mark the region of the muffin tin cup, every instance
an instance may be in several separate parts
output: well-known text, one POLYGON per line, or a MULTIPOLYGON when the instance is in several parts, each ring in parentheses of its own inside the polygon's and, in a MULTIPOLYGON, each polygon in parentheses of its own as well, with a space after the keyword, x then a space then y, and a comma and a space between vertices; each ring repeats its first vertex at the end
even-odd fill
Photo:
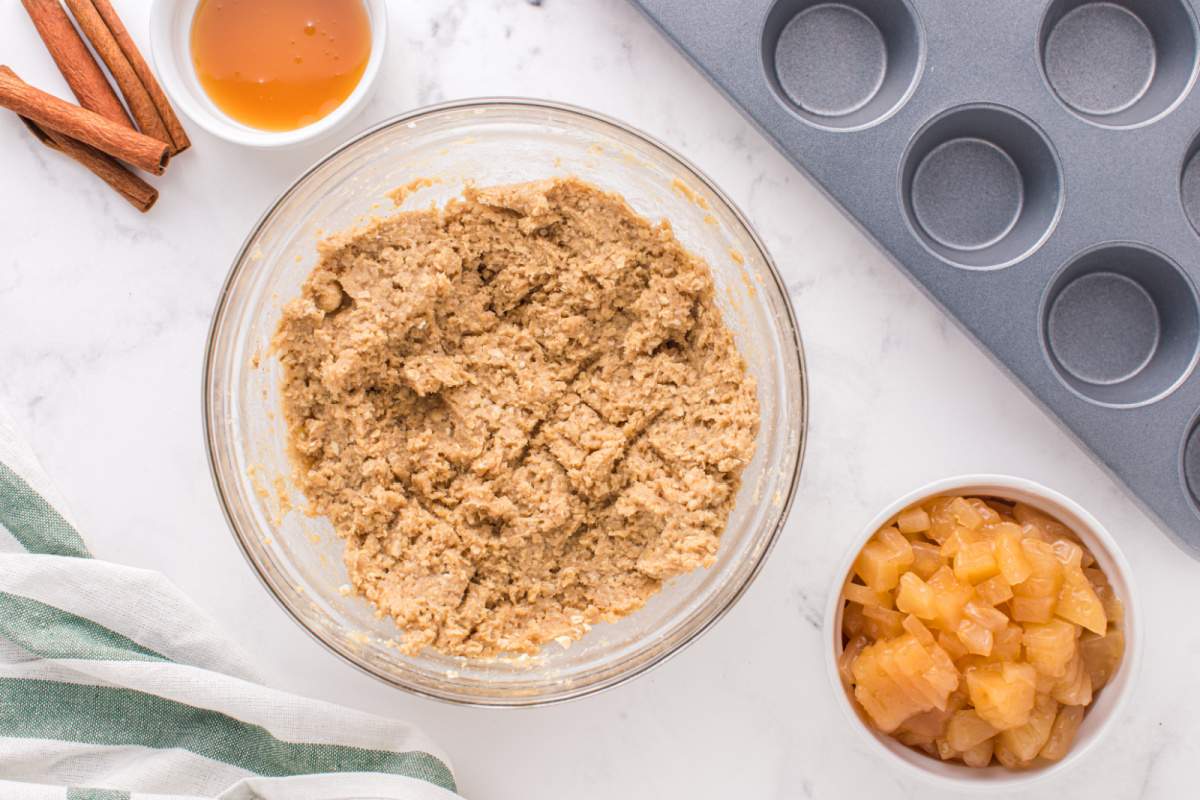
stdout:
POLYGON ((1011 791, 1044 781, 1082 762, 1089 752, 1119 720, 1139 672, 1143 648, 1141 613, 1131 568, 1110 533, 1086 510, 1060 493, 1027 479, 1003 475, 975 474, 945 478, 910 492, 884 507, 857 536, 839 564, 830 587, 824 622, 826 668, 836 702, 848 723, 873 754, 909 774, 942 788, 958 792, 985 791, 1011 791), (1054 516, 1067 525, 1092 552, 1124 605, 1125 654, 1119 670, 1090 705, 1071 749, 1061 761, 1026 771, 1014 771, 995 764, 982 770, 935 759, 869 727, 848 694, 840 678, 837 661, 842 651, 842 589, 859 551, 881 526, 903 509, 923 499, 943 495, 991 496, 1024 502, 1054 516))
POLYGON ((1052 280, 1043 299, 1041 331, 1046 357, 1064 384, 1088 401, 1115 407, 1130 407, 1148 404, 1169 393, 1192 373, 1200 350, 1200 302, 1191 281, 1178 265, 1157 251, 1131 243, 1100 245, 1074 258, 1052 280))
POLYGON ((1184 157, 1180 180, 1180 200, 1185 214, 1195 230, 1200 236, 1200 133, 1193 140, 1184 157))
POLYGON ((1051 234, 1062 210, 1062 178, 1058 159, 1046 137, 1027 119, 1010 109, 988 105, 971 105, 953 109, 933 119, 917 133, 902 161, 900 193, 908 221, 917 237, 937 256, 957 266, 980 269, 999 268, 1015 263, 1033 251, 1051 234))
POLYGON ((1194 80, 1197 57, 1196 21, 1185 0, 1053 0, 1047 8, 1038 38, 1042 70, 1054 94, 1073 113, 1091 123, 1106 127, 1134 127, 1152 122, 1175 107, 1189 91, 1194 80))
POLYGON ((1200 412, 1197 413, 1188 426, 1188 432, 1180 449, 1179 459, 1180 481, 1188 495, 1193 506, 1200 514, 1200 412))
POLYGON ((911 6, 904 0, 782 0, 773 7, 766 20, 762 44, 763 67, 777 96, 802 120, 817 127, 839 130, 861 129, 884 120, 906 100, 919 78, 924 56, 923 32, 911 6))
POLYGON ((1186 552, 1200 559, 1200 465, 1190 482, 1181 467, 1200 407, 1200 379, 1194 366, 1197 343, 1196 285, 1200 284, 1200 94, 1197 85, 1200 0, 1057 0, 959 3, 942 0, 710 0, 703 8, 670 0, 634 0, 739 105, 783 152, 854 219, 936 301, 944 307, 1133 492, 1186 552))

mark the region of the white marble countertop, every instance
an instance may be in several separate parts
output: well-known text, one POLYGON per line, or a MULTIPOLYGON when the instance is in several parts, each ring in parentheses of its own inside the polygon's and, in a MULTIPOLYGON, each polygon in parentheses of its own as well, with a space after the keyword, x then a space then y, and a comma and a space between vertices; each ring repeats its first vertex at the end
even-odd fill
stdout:
MULTIPOLYGON (((1037 798, 1196 797, 1194 772, 1200 759, 1200 620, 1188 602, 1200 565, 1184 556, 1109 477, 758 134, 634 9, 622 0, 422 0, 393 3, 391 43, 379 92, 363 113, 332 139, 288 152, 254 152, 223 143, 190 126, 195 146, 161 179, 162 201, 148 216, 139 215, 78 167, 37 145, 12 115, 0 115, 0 396, 63 491, 98 556, 163 571, 230 630, 283 688, 414 721, 438 738, 454 757, 461 791, 474 798, 832 798, 925 795, 926 788, 868 754, 835 708, 824 671, 818 623, 835 561, 877 508, 925 481, 963 472, 1006 472, 1044 482, 1078 500, 1112 530, 1132 563, 1146 614, 1147 648, 1141 677, 1122 721, 1080 766, 1024 795, 1037 798), (539 711, 461 709, 389 689, 328 654, 287 618, 251 573, 226 528, 211 486, 201 438, 200 369, 209 316, 230 261, 254 220, 302 169, 351 131, 428 102, 478 95, 524 95, 572 102, 621 118, 674 146, 711 175, 747 214, 772 251, 788 283, 806 341, 812 394, 810 437, 801 490, 783 537, 756 583, 731 613, 690 648, 649 674, 595 697, 539 711)), ((26 80, 66 96, 66 88, 16 1, 0 2, 0 53, 26 80)), ((149 0, 125 0, 118 5, 143 44, 149 0)))

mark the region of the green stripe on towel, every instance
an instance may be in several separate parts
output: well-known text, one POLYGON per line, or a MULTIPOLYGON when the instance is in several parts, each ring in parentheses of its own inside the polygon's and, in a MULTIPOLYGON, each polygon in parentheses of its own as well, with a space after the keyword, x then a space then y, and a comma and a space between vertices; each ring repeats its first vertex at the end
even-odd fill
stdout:
POLYGON ((32 553, 80 557, 91 557, 79 533, 51 506, 18 475, 5 464, 0 463, 0 522, 17 540, 24 547, 32 553))
POLYGON ((114 746, 141 746, 159 749, 178 748, 268 777, 344 772, 369 772, 400 775, 421 779, 455 792, 453 775, 440 760, 424 752, 395 753, 339 745, 282 741, 260 726, 249 724, 223 714, 132 690, 0 677, 0 737, 39 738, 114 746))
POLYGON ((7 638, 31 654, 47 659, 61 659, 170 661, 165 657, 112 630, 87 619, 32 599, 0 591, 0 637, 7 638))
POLYGON ((129 792, 117 790, 86 788, 71 788, 67 790, 66 800, 130 800, 131 796, 129 792))

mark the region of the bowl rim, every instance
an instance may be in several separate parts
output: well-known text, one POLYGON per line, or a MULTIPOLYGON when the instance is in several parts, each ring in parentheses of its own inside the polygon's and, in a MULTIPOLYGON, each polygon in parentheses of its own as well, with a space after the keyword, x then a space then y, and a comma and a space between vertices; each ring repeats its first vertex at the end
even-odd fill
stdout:
MULTIPOLYGON (((899 766, 903 771, 941 789, 975 793, 1002 792, 1028 788, 1072 768, 1104 738, 1120 716, 1135 688, 1143 651, 1143 626, 1139 595, 1135 585, 1131 567, 1111 533, 1093 515, 1072 499, 1036 481, 1005 474, 970 473, 939 479, 907 492, 882 508, 863 528, 838 564, 829 591, 822 630, 822 645, 827 674, 843 716, 873 754, 899 766), (1090 739, 1081 746, 1074 746, 1062 760, 1034 770, 993 772, 987 780, 941 774, 904 758, 884 743, 883 736, 872 731, 857 713, 841 680, 837 664, 839 638, 835 629, 842 605, 842 587, 861 548, 887 520, 908 506, 922 499, 959 491, 975 494, 993 493, 1002 497, 1008 492, 1029 495, 1046 504, 1061 507, 1084 524, 1085 530, 1073 530, 1090 548, 1098 545, 1127 591, 1121 599, 1124 609, 1123 629, 1127 647, 1117 675, 1123 682, 1111 707, 1090 739)), ((926 756, 934 764, 943 763, 926 756)))
POLYGON ((392 117, 367 128, 338 145, 295 178, 256 221, 237 252, 218 293, 207 336, 202 371, 201 404, 206 460, 221 511, 242 555, 269 594, 294 622, 320 645, 364 673, 387 684, 419 696, 468 707, 489 708, 545 707, 587 697, 623 684, 665 662, 707 632, 734 607, 757 578, 786 526, 799 486, 807 444, 810 399, 807 370, 807 360, 796 315, 785 282, 768 249, 745 215, 708 175, 674 149, 636 127, 584 107, 543 99, 500 96, 468 98, 423 106, 392 117), (218 333, 227 315, 234 282, 252 261, 248 256, 258 235, 278 210, 306 180, 340 154, 381 131, 445 112, 498 107, 561 113, 604 124, 643 141, 673 161, 723 203, 757 249, 782 300, 785 314, 784 338, 790 338, 798 367, 800 417, 796 459, 776 521, 755 564, 731 596, 673 647, 662 650, 635 667, 549 696, 480 697, 454 694, 403 680, 356 659, 350 651, 321 636, 285 601, 274 580, 258 565, 232 512, 224 478, 217 466, 216 427, 209 403, 215 375, 215 346, 218 333))
POLYGON ((362 0, 369 16, 372 37, 370 54, 362 76, 350 94, 332 111, 307 125, 292 130, 274 131, 253 128, 226 115, 213 113, 188 88, 173 59, 175 27, 167 16, 167 11, 175 7, 182 0, 153 0, 149 17, 150 56, 155 72, 172 102, 193 122, 208 133, 225 141, 258 149, 285 148, 310 142, 331 132, 349 119, 369 98, 380 74, 387 48, 389 26, 387 0, 362 0))

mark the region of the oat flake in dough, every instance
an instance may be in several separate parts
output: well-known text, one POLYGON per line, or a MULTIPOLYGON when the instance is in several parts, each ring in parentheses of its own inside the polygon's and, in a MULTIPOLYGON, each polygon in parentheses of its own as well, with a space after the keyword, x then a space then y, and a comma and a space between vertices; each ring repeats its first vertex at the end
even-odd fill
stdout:
POLYGON ((317 515, 327 515, 345 544, 345 560, 353 588, 398 623, 408 653, 430 646, 444 653, 472 657, 535 652, 546 642, 577 640, 595 622, 615 620, 639 608, 668 578, 712 564, 745 467, 753 453, 759 418, 755 386, 716 307, 709 266, 683 249, 666 223, 654 225, 634 213, 620 197, 571 178, 469 190, 442 209, 399 213, 321 243, 320 262, 284 313, 273 343, 284 368, 283 399, 297 481, 317 515))

